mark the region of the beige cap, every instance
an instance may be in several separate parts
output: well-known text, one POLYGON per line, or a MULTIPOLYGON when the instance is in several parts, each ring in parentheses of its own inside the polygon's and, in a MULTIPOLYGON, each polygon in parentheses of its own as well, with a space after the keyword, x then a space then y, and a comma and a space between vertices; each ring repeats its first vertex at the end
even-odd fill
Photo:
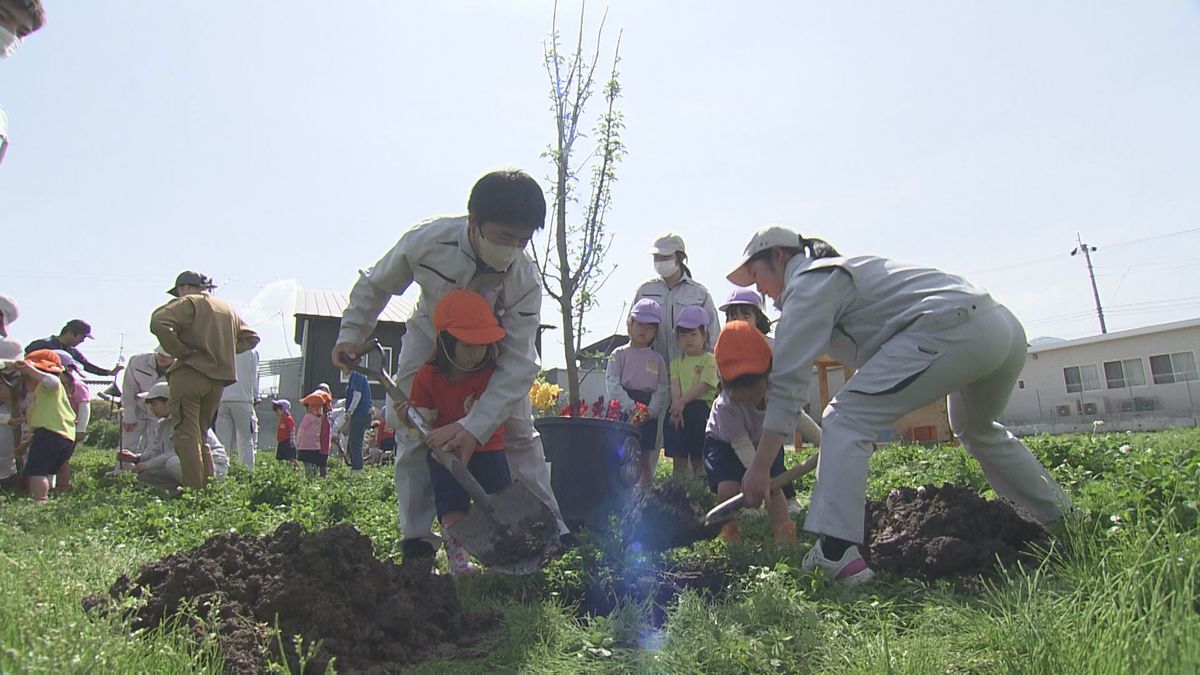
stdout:
POLYGON ((661 235, 656 239, 650 252, 655 255, 672 255, 678 252, 686 252, 684 241, 680 235, 668 232, 661 235))
POLYGON ((727 275, 727 279, 736 286, 748 287, 754 283, 747 268, 747 264, 751 257, 766 250, 779 247, 802 248, 800 234, 790 229, 779 226, 770 226, 757 230, 751 238, 737 266, 727 275))
POLYGON ((144 400, 157 399, 169 399, 169 385, 165 382, 156 382, 147 392, 138 393, 137 397, 144 400))

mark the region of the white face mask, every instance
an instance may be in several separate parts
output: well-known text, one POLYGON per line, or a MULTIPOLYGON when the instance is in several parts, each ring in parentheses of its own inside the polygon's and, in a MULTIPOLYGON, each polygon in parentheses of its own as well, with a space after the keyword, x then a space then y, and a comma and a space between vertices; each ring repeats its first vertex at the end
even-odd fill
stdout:
POLYGON ((480 229, 478 233, 478 253, 483 262, 497 271, 505 271, 514 261, 519 253, 520 249, 516 247, 496 244, 487 240, 480 229))
POLYGON ((0 60, 4 59, 16 51, 17 47, 21 44, 22 39, 2 26, 0 26, 0 60))
POLYGON ((665 261, 654 261, 654 268, 657 274, 664 279, 667 279, 675 275, 679 270, 679 266, 676 260, 669 260, 665 261))

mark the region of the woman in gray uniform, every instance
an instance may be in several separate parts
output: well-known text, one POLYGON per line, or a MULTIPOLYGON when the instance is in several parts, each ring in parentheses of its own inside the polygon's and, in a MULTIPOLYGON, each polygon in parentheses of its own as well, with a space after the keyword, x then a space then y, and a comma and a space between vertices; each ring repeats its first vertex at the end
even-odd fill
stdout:
MULTIPOLYGON (((631 305, 644 298, 652 299, 661 306, 661 326, 652 345, 669 367, 673 359, 679 357, 682 352, 675 338, 675 326, 680 313, 685 307, 694 306, 703 307, 708 318, 706 350, 711 351, 721 326, 712 296, 705 286, 695 281, 686 263, 687 257, 684 241, 680 235, 669 232, 661 235, 656 239, 650 251, 656 276, 642 284, 636 292, 631 305)), ((664 422, 668 415, 659 416, 658 439, 656 446, 661 448, 678 440, 671 427, 664 422)), ((659 455, 655 451, 651 456, 649 468, 652 476, 657 465, 659 455)), ((664 412, 673 402, 669 400, 664 403, 664 412)))
POLYGON ((1008 309, 962 278, 934 269, 917 267, 874 256, 843 257, 827 243, 779 226, 756 231, 729 280, 737 286, 754 285, 780 307, 763 434, 755 458, 742 483, 748 505, 757 505, 767 493, 770 465, 784 440, 791 437, 806 399, 814 360, 824 352, 858 369, 823 412, 820 461, 805 529, 823 536, 804 559, 804 568, 821 567, 832 577, 852 586, 874 576, 855 545, 863 543, 868 465, 875 438, 903 415, 946 396, 951 429, 977 461, 997 494, 1011 499, 1043 523, 1056 520, 1070 507, 1068 498, 1026 446, 997 422, 1026 359, 1026 337, 1021 325, 1008 309))

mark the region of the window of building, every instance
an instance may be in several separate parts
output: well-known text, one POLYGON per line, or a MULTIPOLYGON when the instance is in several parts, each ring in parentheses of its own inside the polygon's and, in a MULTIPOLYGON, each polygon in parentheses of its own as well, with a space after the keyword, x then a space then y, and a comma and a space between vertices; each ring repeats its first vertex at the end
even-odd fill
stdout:
POLYGON ((1125 359, 1127 360, 1105 362, 1104 367, 1107 389, 1117 389, 1135 386, 1142 386, 1146 384, 1144 366, 1141 359, 1125 359))
POLYGON ((1092 364, 1064 368, 1064 379, 1067 393, 1079 393, 1085 391, 1095 391, 1101 389, 1098 369, 1096 365, 1092 364))
POLYGON ((1196 363, 1193 352, 1182 352, 1169 354, 1150 356, 1150 362, 1153 384, 1170 384, 1178 382, 1194 381, 1198 379, 1196 363))

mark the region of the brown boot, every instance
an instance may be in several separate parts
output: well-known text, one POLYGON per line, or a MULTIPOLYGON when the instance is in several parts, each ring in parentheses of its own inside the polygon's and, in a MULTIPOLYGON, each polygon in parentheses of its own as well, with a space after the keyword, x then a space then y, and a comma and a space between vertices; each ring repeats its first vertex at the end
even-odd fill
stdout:
POLYGON ((728 544, 741 544, 743 539, 739 524, 736 520, 732 520, 724 525, 720 532, 720 537, 728 544))
POLYGON ((786 522, 773 526, 773 533, 774 543, 778 545, 791 545, 796 543, 797 539, 795 522, 789 519, 786 522))

